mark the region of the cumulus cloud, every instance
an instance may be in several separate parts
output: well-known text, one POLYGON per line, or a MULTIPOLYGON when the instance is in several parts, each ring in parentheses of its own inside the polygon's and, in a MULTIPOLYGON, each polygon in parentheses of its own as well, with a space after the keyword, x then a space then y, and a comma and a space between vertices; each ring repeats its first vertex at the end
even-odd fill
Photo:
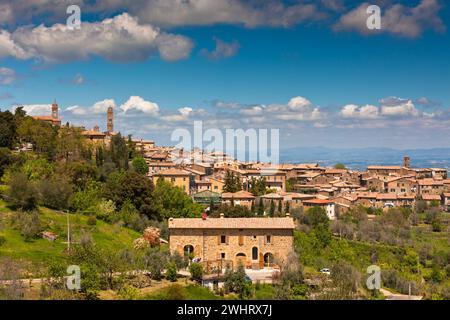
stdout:
POLYGON ((192 113, 193 113, 193 109, 189 107, 185 107, 178 109, 179 114, 176 114, 164 116, 161 118, 166 121, 173 122, 179 122, 187 120, 192 113))
POLYGON ((148 115, 157 116, 159 113, 159 108, 158 104, 155 103, 150 101, 147 101, 142 98, 138 96, 131 96, 125 103, 120 106, 120 109, 125 113, 127 113, 135 111, 141 112, 148 115))
POLYGON ((341 108, 339 114, 342 118, 351 119, 374 119, 385 118, 383 119, 399 117, 405 118, 408 117, 417 117, 425 115, 420 110, 416 108, 412 100, 406 100, 393 97, 382 99, 379 101, 383 104, 379 107, 372 105, 359 106, 354 104, 348 104, 341 108))
POLYGON ((208 59, 215 60, 226 58, 234 56, 238 51, 240 47, 240 44, 236 41, 234 41, 230 43, 228 43, 218 38, 214 38, 215 44, 216 46, 214 50, 210 51, 206 50, 207 49, 202 49, 201 54, 202 54, 208 58, 208 59))
POLYGON ((391 4, 382 8, 381 25, 381 30, 371 30, 367 28, 367 19, 369 16, 366 11, 371 4, 367 2, 360 5, 354 9, 341 16, 338 22, 334 25, 333 30, 338 31, 346 30, 358 32, 362 34, 370 34, 384 32, 393 34, 404 37, 414 38, 420 36, 425 30, 430 29, 440 32, 445 31, 445 26, 438 14, 441 8, 438 0, 423 0, 415 7, 410 7, 400 4, 391 4))
MULTIPOLYGON (((28 104, 30 105, 25 104, 25 105, 20 105, 20 106, 22 106, 24 111, 29 115, 34 116, 50 115, 51 113, 51 104, 28 104)), ((19 105, 16 105, 17 106, 13 106, 12 110, 15 110, 19 105)))
POLYGON ((42 24, 36 27, 20 27, 12 33, 2 30, 0 34, 0 57, 11 56, 20 59, 34 58, 48 62, 61 62, 87 59, 91 56, 99 56, 109 60, 122 62, 131 61, 141 61, 147 59, 157 51, 163 59, 171 61, 186 58, 190 54, 193 44, 191 40, 183 36, 163 32, 149 24, 140 24, 136 18, 126 13, 98 22, 83 22, 81 29, 69 30, 65 24, 55 24, 49 27, 42 24))
POLYGON ((371 105, 367 105, 359 107, 359 106, 352 104, 350 104, 345 106, 341 109, 340 114, 343 118, 369 119, 375 119, 379 117, 379 112, 378 107, 371 105))
POLYGON ((0 84, 3 85, 9 85, 13 83, 17 78, 17 73, 12 69, 4 67, 0 67, 0 84))

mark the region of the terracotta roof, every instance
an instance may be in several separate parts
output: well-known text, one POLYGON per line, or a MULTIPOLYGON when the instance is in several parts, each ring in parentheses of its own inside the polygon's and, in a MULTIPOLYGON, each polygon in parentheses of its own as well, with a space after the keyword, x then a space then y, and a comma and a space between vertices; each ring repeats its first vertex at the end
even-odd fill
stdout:
POLYGON ((346 173, 349 171, 346 169, 326 169, 324 173, 325 174, 341 174, 346 173))
POLYGON ((449 198, 450 197, 450 193, 444 193, 444 197, 449 198))
POLYGON ((147 164, 149 166, 155 166, 168 167, 172 167, 178 165, 172 162, 166 162, 148 161, 147 164))
POLYGON ((233 193, 223 193, 222 196, 223 199, 229 198, 238 199, 253 199, 255 198, 252 193, 243 190, 233 193))
POLYGON ((81 135, 86 136, 93 136, 104 137, 107 135, 105 134, 104 133, 92 130, 86 130, 82 132, 81 131, 81 135))
POLYGON ((431 178, 426 178, 428 179, 422 179, 418 180, 419 185, 425 186, 440 185, 444 185, 443 180, 437 181, 431 178))
POLYGON ((433 200, 439 201, 441 200, 441 196, 439 195, 422 195, 422 199, 426 201, 435 201, 433 200))
POLYGON ((207 218, 204 220, 200 218, 170 218, 168 223, 169 225, 169 229, 294 229, 295 225, 293 219, 289 217, 285 217, 281 218, 207 218))
POLYGON ((154 175, 157 176, 186 176, 190 175, 190 172, 187 172, 187 171, 175 168, 171 168, 159 172, 154 175))
POLYGON ((367 166, 368 170, 398 170, 402 168, 401 166, 367 166))
POLYGON ((323 199, 312 199, 310 200, 306 200, 302 202, 305 204, 325 204, 334 203, 334 201, 323 199))
POLYGON ((397 199, 397 195, 395 194, 383 193, 381 193, 377 195, 376 199, 379 200, 395 200, 397 199))

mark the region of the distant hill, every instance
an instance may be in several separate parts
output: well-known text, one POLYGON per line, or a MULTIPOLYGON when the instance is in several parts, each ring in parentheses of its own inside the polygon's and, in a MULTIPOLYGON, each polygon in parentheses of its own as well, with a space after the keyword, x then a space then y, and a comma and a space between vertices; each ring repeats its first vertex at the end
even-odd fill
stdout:
POLYGON ((296 162, 300 163, 305 162, 317 162, 324 166, 331 166, 339 162, 344 163, 348 168, 363 170, 369 165, 402 165, 403 155, 408 155, 411 159, 411 167, 440 167, 450 169, 450 148, 416 149, 399 150, 388 148, 358 148, 338 149, 323 147, 303 147, 301 148, 290 148, 280 150, 280 161, 291 163, 296 162))

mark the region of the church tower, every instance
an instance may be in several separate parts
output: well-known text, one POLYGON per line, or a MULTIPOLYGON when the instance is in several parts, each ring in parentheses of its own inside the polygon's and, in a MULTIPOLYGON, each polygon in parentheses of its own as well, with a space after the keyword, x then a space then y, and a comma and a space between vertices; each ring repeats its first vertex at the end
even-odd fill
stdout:
POLYGON ((56 100, 55 100, 52 105, 52 119, 56 119, 55 120, 59 119, 59 108, 57 103, 56 100))
POLYGON ((113 133, 114 125, 113 126, 114 115, 113 108, 111 107, 109 107, 107 111, 107 131, 110 135, 111 134, 113 133))

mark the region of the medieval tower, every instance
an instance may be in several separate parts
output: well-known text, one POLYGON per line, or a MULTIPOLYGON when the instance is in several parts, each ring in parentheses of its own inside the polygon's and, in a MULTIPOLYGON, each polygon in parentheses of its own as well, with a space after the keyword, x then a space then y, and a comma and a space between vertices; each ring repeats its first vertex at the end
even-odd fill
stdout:
POLYGON ((110 134, 114 133, 113 132, 114 127, 113 122, 114 115, 113 108, 111 107, 109 107, 107 111, 107 132, 110 134))
POLYGON ((52 119, 56 119, 55 120, 59 119, 59 108, 57 103, 56 100, 55 100, 52 105, 52 119))

